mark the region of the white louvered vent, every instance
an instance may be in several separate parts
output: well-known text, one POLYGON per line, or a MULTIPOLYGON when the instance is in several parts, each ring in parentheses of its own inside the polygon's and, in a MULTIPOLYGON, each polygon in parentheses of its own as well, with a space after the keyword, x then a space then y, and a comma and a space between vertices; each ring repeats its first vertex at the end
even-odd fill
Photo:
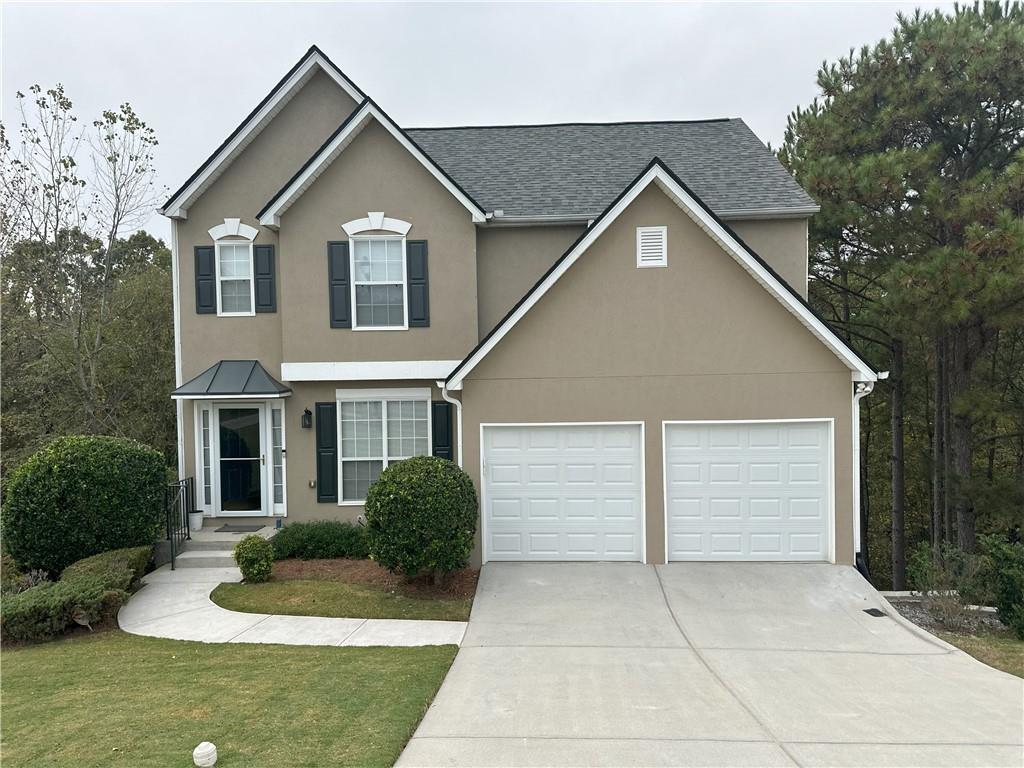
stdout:
POLYGON ((663 226, 656 227, 637 227, 637 254, 636 259, 638 268, 649 267, 667 267, 667 227, 663 226))

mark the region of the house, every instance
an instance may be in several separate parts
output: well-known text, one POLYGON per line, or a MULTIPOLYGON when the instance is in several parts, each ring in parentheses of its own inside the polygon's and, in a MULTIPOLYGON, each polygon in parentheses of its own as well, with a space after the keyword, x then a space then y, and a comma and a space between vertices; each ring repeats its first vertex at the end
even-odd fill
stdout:
POLYGON ((253 522, 356 518, 369 485, 389 462, 428 452, 456 460, 472 476, 482 501, 476 561, 507 560, 795 560, 852 563, 859 549, 858 404, 880 375, 807 305, 807 220, 818 208, 741 120, 402 129, 315 46, 297 63, 160 210, 172 220, 180 473, 196 477, 197 502, 208 517, 253 522))

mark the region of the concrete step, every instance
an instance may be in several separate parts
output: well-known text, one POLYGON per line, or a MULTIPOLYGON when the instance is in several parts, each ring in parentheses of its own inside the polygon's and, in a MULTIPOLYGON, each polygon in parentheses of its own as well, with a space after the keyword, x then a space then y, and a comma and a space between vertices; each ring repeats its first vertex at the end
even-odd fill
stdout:
POLYGON ((203 538, 193 537, 192 539, 181 542, 180 547, 182 551, 232 551, 235 546, 241 537, 236 538, 234 541, 214 540, 203 538))
POLYGON ((196 550, 190 551, 186 550, 178 555, 176 559, 176 567, 183 568, 227 568, 234 567, 235 563, 230 550, 217 551, 209 550, 196 550))

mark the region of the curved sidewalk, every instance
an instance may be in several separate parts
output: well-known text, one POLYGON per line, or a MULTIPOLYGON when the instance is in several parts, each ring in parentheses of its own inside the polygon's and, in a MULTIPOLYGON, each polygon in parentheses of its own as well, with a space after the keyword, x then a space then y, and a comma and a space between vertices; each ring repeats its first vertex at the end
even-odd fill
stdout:
POLYGON ((181 568, 172 571, 167 565, 144 577, 144 585, 118 613, 118 622, 122 630, 132 634, 164 638, 215 643, 245 643, 320 646, 412 646, 461 644, 466 627, 466 622, 443 621, 334 618, 245 613, 227 610, 213 603, 209 596, 218 583, 242 581, 238 568, 181 568))

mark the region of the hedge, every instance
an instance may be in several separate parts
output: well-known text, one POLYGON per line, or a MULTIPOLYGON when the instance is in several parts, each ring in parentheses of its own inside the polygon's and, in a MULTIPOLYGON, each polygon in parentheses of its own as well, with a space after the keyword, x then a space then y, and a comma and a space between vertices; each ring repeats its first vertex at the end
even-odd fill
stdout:
POLYGON ((284 526, 271 540, 276 559, 295 558, 304 560, 338 558, 361 559, 366 558, 369 553, 366 531, 363 527, 346 522, 334 521, 317 521, 305 523, 294 523, 284 526))
POLYGON ((112 617, 128 597, 128 590, 143 573, 150 560, 151 547, 139 547, 112 551, 80 561, 66 569, 60 581, 45 583, 5 597, 0 604, 0 633, 5 641, 40 642, 57 636, 73 625, 90 625, 101 619, 112 617))
POLYGON ((12 473, 5 490, 5 502, 1 517, 5 546, 22 569, 44 569, 54 576, 81 558, 118 548, 153 545, 163 525, 166 471, 162 455, 157 451, 133 440, 102 436, 73 436, 59 438, 32 456, 12 473))

